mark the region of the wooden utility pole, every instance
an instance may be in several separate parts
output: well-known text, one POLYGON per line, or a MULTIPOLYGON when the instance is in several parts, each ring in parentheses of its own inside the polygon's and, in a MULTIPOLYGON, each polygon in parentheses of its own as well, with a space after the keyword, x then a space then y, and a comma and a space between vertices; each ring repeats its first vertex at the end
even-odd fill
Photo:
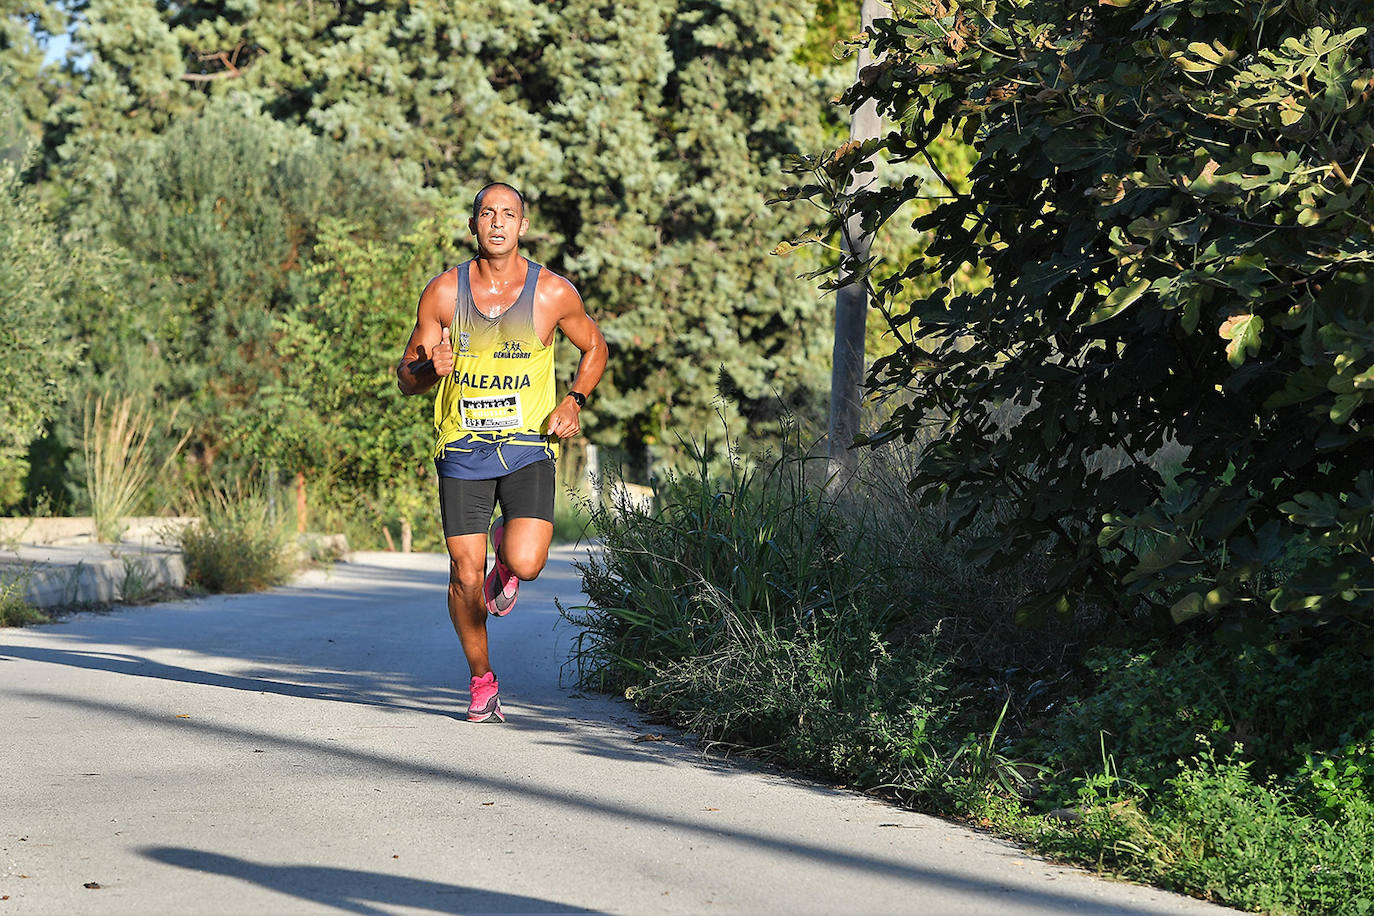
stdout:
POLYGON ((307 505, 305 479, 304 473, 298 471, 296 478, 297 527, 298 533, 305 533, 307 529, 307 505))
MULTIPOLYGON (((832 487, 841 486, 850 478, 857 462, 857 456, 850 446, 859 433, 862 389, 864 379, 866 318, 869 306, 866 288, 860 283, 850 283, 837 290, 828 437, 828 471, 832 487)), ((851 264, 860 264, 869 257, 871 237, 863 233, 860 216, 852 214, 847 221, 842 237, 842 249, 851 264)), ((881 122, 875 101, 869 100, 852 113, 850 140, 859 142, 879 137, 881 122)), ((882 8, 879 0, 863 0, 861 10, 861 28, 866 33, 882 8)), ((845 190, 850 194, 876 181, 876 169, 852 180, 845 190)), ((871 51, 866 43, 858 52, 856 75, 872 62, 871 51)))

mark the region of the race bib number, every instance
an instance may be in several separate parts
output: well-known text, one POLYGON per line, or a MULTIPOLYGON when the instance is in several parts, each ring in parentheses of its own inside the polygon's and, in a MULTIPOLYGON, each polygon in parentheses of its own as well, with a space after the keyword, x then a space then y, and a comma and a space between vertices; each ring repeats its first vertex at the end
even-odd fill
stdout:
POLYGON ((474 432, 485 432, 523 428, 523 418, 519 393, 506 394, 473 398, 461 398, 460 409, 463 429, 474 432))

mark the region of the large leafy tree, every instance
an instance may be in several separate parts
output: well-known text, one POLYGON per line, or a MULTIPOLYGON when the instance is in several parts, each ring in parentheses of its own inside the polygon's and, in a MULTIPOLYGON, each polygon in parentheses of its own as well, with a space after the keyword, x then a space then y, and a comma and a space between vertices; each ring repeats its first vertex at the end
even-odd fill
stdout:
POLYGON ((915 184, 847 198, 835 188, 876 146, 895 158, 927 161, 945 198, 916 225, 935 234, 926 257, 891 273, 849 263, 843 271, 871 281, 905 343, 873 369, 872 385, 908 396, 895 410, 887 435, 931 436, 913 483, 949 500, 956 528, 990 505, 1005 507, 1005 523, 980 543, 979 559, 996 562, 1047 548, 1057 560, 1049 585, 1022 608, 1028 614, 1094 599, 1129 613, 1150 606, 1179 620, 1216 615, 1232 633, 1268 620, 1369 619, 1374 606, 1374 481, 1374 303, 1369 276, 1374 253, 1374 46, 1365 3, 1348 0, 1106 0, 1099 4, 919 2, 901 3, 876 37, 882 59, 848 92, 850 103, 873 97, 897 126, 883 141, 810 161, 814 193, 843 217, 856 210, 873 226, 912 206, 923 193, 915 184), (943 183, 928 154, 939 136, 953 128, 974 142, 977 156, 967 189, 943 183), (969 263, 987 265, 987 289, 959 292, 950 280, 969 263), (946 280, 934 293, 903 302, 904 289, 931 272, 946 280))

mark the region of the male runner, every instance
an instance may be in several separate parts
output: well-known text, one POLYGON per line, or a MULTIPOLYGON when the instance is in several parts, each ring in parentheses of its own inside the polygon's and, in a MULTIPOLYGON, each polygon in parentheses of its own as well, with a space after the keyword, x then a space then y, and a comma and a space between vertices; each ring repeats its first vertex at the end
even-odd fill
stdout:
POLYGON ((448 609, 471 670, 469 721, 505 721, 488 655, 487 615, 505 616, 515 604, 520 581, 536 579, 545 565, 553 531, 555 463, 559 441, 580 432, 579 413, 604 372, 607 344, 570 281, 520 256, 518 244, 529 228, 522 195, 511 185, 493 182, 477 193, 469 226, 477 241, 477 256, 432 278, 420 297, 416 323, 396 371, 403 395, 422 394, 438 384, 434 413, 440 506, 450 563, 448 609), (570 390, 561 400, 555 392, 554 331, 559 329, 583 354, 570 390), (485 578, 488 534, 493 544, 493 567, 485 578), (494 501, 499 502, 502 514, 491 522, 494 501))

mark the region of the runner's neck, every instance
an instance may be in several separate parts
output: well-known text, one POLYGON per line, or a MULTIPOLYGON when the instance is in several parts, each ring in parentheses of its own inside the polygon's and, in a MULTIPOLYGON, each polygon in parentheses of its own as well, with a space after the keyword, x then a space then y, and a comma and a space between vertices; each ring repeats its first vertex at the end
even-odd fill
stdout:
POLYGON ((517 252, 495 258, 478 255, 473 258, 469 267, 469 286, 475 307, 488 318, 495 318, 510 308, 518 299, 525 283, 529 269, 529 261, 517 252))

